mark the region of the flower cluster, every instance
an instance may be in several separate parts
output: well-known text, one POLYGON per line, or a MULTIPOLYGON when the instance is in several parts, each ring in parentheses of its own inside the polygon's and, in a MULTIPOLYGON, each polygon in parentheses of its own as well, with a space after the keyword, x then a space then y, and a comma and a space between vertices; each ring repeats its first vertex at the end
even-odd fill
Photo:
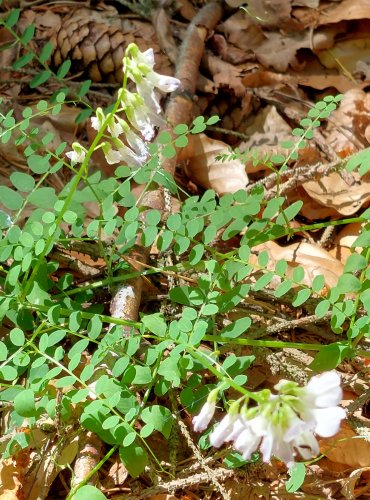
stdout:
MULTIPOLYGON (((172 92, 179 87, 180 81, 175 78, 158 74, 153 70, 155 62, 153 49, 149 49, 142 53, 135 44, 130 44, 127 48, 123 62, 125 77, 124 84, 118 94, 118 107, 115 112, 105 114, 101 108, 96 109, 96 115, 91 118, 92 127, 99 132, 104 127, 110 135, 103 135, 109 140, 100 144, 109 165, 122 162, 135 167, 143 165, 148 160, 149 152, 145 142, 153 139, 155 132, 155 128, 163 125, 164 121, 161 115, 161 108, 158 97, 157 91, 166 92, 172 92), (136 84, 137 94, 126 89, 127 78, 131 80, 136 84), (124 112, 127 121, 120 117, 124 112), (124 142, 118 137, 124 135, 124 142)), ((72 151, 65 154, 74 163, 82 163, 88 151, 75 141, 72 145, 72 151)))
MULTIPOLYGON (((277 457, 290 467, 294 464, 296 453, 300 454, 305 461, 319 455, 319 447, 315 434, 322 437, 329 437, 334 435, 338 432, 341 420, 345 418, 345 410, 338 406, 342 398, 339 375, 335 372, 331 371, 312 378, 305 387, 300 387, 294 382, 282 380, 275 387, 279 394, 272 394, 268 390, 261 391, 258 406, 249 408, 246 403, 240 408, 239 402, 235 402, 230 406, 229 411, 211 433, 209 438, 212 446, 219 447, 226 442, 232 442, 235 449, 240 452, 245 460, 249 460, 254 452, 259 449, 265 462, 269 462, 272 456, 277 457)), ((195 431, 202 431, 206 429, 212 418, 216 407, 217 390, 213 390, 210 394, 207 401, 198 415, 194 417, 193 423, 195 431)))

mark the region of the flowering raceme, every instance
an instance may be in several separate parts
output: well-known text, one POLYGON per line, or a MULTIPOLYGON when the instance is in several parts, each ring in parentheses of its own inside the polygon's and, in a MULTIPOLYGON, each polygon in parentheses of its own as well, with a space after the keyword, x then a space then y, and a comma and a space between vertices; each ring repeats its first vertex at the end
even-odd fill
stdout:
MULTIPOLYGON (((153 50, 149 49, 142 53, 135 44, 130 44, 127 48, 123 62, 125 77, 123 88, 119 89, 118 98, 119 105, 115 113, 105 114, 101 108, 97 108, 95 116, 91 118, 91 126, 99 132, 104 126, 110 135, 103 134, 103 142, 97 147, 102 147, 108 164, 125 163, 130 166, 137 167, 145 164, 149 156, 149 152, 144 141, 151 141, 155 134, 155 128, 161 126, 165 123, 161 115, 161 109, 156 90, 167 93, 175 90, 180 86, 180 81, 173 77, 158 74, 153 69, 155 63, 153 50), (126 79, 131 79, 136 85, 137 93, 126 90, 126 79), (129 124, 118 115, 124 113, 129 124), (124 135, 126 144, 119 139, 120 134, 124 135), (113 143, 104 141, 109 138, 113 143)), ((71 151, 65 154, 75 163, 81 163, 85 159, 86 151, 80 144, 74 143, 71 151)))
MULTIPOLYGON (((275 387, 279 394, 272 394, 268 391, 261 391, 261 396, 258 406, 249 409, 245 403, 240 410, 239 402, 231 404, 229 411, 215 428, 209 437, 211 445, 218 447, 225 442, 232 442, 235 449, 241 453, 244 459, 249 460, 252 454, 259 448, 264 461, 269 462, 272 456, 279 458, 290 468, 294 463, 296 454, 300 454, 304 460, 308 460, 319 454, 319 445, 314 434, 324 437, 329 437, 334 435, 338 432, 341 420, 345 418, 345 410, 338 406, 342 398, 339 375, 333 371, 313 377, 304 388, 293 382, 281 380, 275 387)), ((215 394, 212 390, 212 401, 207 401, 199 415, 193 418, 195 430, 201 431, 206 428, 212 417, 210 406, 215 405, 215 394)))

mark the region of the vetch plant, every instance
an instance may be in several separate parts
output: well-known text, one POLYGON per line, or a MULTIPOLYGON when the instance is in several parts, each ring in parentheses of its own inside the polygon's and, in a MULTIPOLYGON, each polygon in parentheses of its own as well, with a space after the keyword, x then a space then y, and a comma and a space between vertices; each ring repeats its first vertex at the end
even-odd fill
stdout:
MULTIPOLYGON (((319 455, 319 446, 314 434, 323 437, 332 437, 338 432, 341 420, 345 418, 346 414, 344 409, 338 406, 342 398, 339 375, 333 371, 312 377, 305 387, 299 387, 297 383, 285 380, 281 380, 274 388, 279 394, 273 394, 268 390, 253 393, 239 401, 232 403, 228 412, 210 434, 209 439, 212 446, 219 447, 226 442, 232 442, 233 447, 240 452, 244 460, 250 460, 253 453, 259 449, 265 462, 269 462, 272 456, 282 460, 290 469, 294 464, 297 453, 306 461, 319 455), (248 409, 249 397, 253 398, 257 405, 248 409)), ((213 390, 198 415, 193 418, 194 430, 200 432, 206 429, 212 418, 216 408, 217 390, 213 390)))

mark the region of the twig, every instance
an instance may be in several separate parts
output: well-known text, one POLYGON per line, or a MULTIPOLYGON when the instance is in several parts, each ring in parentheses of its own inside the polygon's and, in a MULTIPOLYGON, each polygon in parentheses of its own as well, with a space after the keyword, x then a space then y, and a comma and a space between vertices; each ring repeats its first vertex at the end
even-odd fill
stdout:
MULTIPOLYGON (((82 481, 83 481, 90 472, 100 462, 103 447, 103 443, 97 435, 89 431, 84 436, 81 441, 75 463, 73 472, 74 472, 71 484, 71 490, 82 481)), ((98 477, 95 475, 86 483, 95 486, 98 484, 98 477)))
MULTIPOLYGON (((203 483, 210 483, 210 477, 208 472, 196 474, 187 478, 179 479, 159 484, 159 485, 145 490, 141 492, 139 497, 135 495, 114 496, 115 500, 136 500, 150 497, 153 495, 170 491, 174 491, 192 486, 197 486, 203 483)), ((219 480, 224 480, 235 475, 235 471, 230 469, 220 468, 212 470, 213 477, 219 480)))
POLYGON ((223 500, 231 500, 231 498, 226 490, 223 485, 219 482, 217 477, 212 469, 208 466, 198 448, 194 443, 186 426, 182 420, 178 420, 178 424, 181 431, 186 440, 189 447, 193 452, 195 457, 207 474, 208 474, 210 482, 214 485, 222 496, 223 500))

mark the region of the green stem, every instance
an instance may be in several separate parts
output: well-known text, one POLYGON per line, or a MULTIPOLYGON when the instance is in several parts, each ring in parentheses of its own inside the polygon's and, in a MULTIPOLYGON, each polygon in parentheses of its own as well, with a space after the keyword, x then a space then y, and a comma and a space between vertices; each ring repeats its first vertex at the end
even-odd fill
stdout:
MULTIPOLYGON (((91 145, 79 170, 71 183, 69 193, 65 200, 62 208, 54 224, 56 229, 60 226, 64 215, 72 201, 74 195, 79 183, 83 177, 84 173, 88 170, 88 165, 92 155, 99 143, 108 125, 111 115, 117 112, 120 102, 121 101, 117 100, 111 113, 108 114, 101 128, 97 133, 91 145)), ((50 248, 54 242, 56 231, 49 236, 46 242, 44 250, 41 253, 36 263, 32 273, 25 286, 21 297, 22 302, 29 292, 37 276, 39 270, 44 258, 50 250, 50 248)))

